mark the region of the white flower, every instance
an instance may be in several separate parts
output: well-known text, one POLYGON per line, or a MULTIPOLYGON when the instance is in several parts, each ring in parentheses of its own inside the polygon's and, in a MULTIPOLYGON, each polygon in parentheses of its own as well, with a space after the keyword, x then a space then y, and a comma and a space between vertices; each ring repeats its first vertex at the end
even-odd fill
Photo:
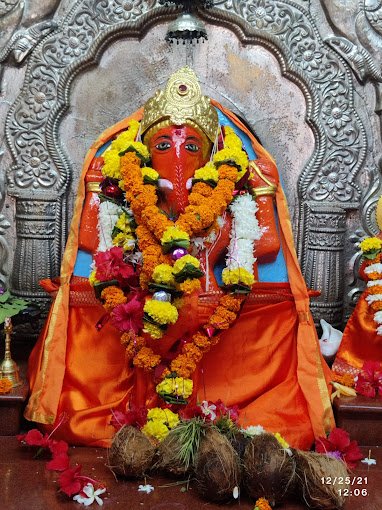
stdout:
POLYGON ((216 409, 216 405, 213 404, 209 405, 208 406, 208 401, 204 400, 201 404, 200 407, 202 411, 205 416, 209 416, 210 420, 213 421, 216 419, 216 412, 215 414, 216 409))
POLYGON ((381 325, 377 327, 377 335, 382 336, 382 325, 381 325))
POLYGON ((360 462, 367 464, 368 466, 372 465, 376 465, 376 459, 369 458, 365 458, 360 462))
POLYGON ((382 300, 382 294, 375 294, 373 295, 368 295, 366 298, 366 300, 368 303, 369 304, 373 302, 382 300))
POLYGON ((154 491, 154 487, 153 486, 149 484, 144 484, 146 485, 139 485, 138 491, 141 492, 145 492, 147 494, 152 493, 150 492, 154 491))
POLYGON ((103 500, 98 496, 106 491, 106 488, 94 490, 94 487, 92 483, 87 483, 83 488, 80 494, 74 495, 73 500, 85 506, 90 506, 95 500, 101 507, 103 504, 103 500), (80 495, 85 493, 85 496, 80 495))
POLYGON ((123 211, 118 205, 109 201, 105 201, 100 203, 98 214, 98 224, 99 242, 98 251, 104 252, 113 247, 112 236, 112 232, 115 225, 120 215, 123 211))
POLYGON ((241 429, 241 433, 242 432, 247 435, 252 437, 255 436, 263 434, 266 432, 264 428, 260 425, 256 425, 258 426, 249 426, 244 429, 241 429))
POLYGON ((382 280, 380 279, 376 280, 372 280, 367 283, 367 287, 372 287, 378 285, 382 285, 382 280))
POLYGON ((380 263, 374 263, 376 264, 372 264, 365 269, 365 273, 367 274, 374 273, 372 272, 381 273, 382 275, 382 264, 380 263))
POLYGON ((374 321, 378 323, 378 324, 382 324, 382 311, 379 311, 374 314, 374 321))
POLYGON ((262 234, 256 215, 258 207, 251 195, 245 194, 238 197, 234 200, 230 207, 233 219, 230 235, 230 241, 226 261, 226 267, 229 269, 237 269, 241 267, 246 269, 249 273, 253 275, 253 266, 256 260, 254 256, 254 243, 261 238, 262 234))

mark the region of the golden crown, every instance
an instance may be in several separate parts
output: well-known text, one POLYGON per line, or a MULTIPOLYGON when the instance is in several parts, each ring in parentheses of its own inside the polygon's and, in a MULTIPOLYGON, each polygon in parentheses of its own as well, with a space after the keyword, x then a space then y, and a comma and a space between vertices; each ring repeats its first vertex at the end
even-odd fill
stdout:
POLYGON ((143 135, 151 128, 160 123, 162 127, 164 120, 169 124, 178 125, 189 124, 198 128, 204 132, 209 139, 214 142, 217 134, 218 126, 218 117, 215 108, 212 106, 208 97, 202 95, 201 88, 196 75, 194 71, 187 66, 180 69, 170 76, 166 88, 162 91, 157 91, 155 95, 146 102, 141 123, 141 130, 143 135))

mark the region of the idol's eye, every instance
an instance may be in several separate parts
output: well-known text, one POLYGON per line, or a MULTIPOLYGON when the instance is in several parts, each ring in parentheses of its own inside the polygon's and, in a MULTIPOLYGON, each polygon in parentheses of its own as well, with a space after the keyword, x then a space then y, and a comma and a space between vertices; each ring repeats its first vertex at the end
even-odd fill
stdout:
POLYGON ((170 142, 164 141, 161 142, 155 145, 155 148, 159 150, 160 151, 164 151, 170 148, 171 146, 170 142))
POLYGON ((187 143, 185 146, 186 150, 190 151, 191 152, 195 152, 195 153, 199 151, 200 149, 198 145, 196 144, 191 143, 187 143))

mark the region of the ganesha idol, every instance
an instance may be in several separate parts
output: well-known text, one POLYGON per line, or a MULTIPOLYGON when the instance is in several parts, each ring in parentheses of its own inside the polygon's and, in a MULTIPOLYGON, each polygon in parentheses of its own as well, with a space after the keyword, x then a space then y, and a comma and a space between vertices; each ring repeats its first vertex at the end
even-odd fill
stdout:
POLYGON ((221 401, 239 411, 240 426, 261 425, 271 432, 279 432, 295 448, 309 448, 316 437, 324 435, 334 426, 327 384, 331 373, 322 359, 310 311, 308 292, 297 261, 288 213, 275 162, 245 125, 233 113, 203 95, 195 73, 186 66, 171 76, 164 91, 159 91, 137 113, 105 131, 87 154, 59 279, 42 281, 43 286, 54 298, 48 319, 29 361, 31 393, 25 416, 73 444, 108 446, 115 430, 110 423, 117 410, 163 407, 179 412, 197 403, 221 401))

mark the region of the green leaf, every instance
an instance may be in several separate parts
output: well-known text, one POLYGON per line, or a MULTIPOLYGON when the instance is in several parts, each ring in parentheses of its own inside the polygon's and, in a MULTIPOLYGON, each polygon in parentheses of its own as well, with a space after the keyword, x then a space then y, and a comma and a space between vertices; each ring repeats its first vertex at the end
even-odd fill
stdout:
POLYGON ((179 283, 181 283, 188 279, 192 279, 199 278, 203 276, 204 276, 204 272, 190 263, 187 263, 181 271, 174 275, 175 280, 179 283))
POLYGON ((7 290, 3 293, 5 294, 0 295, 0 303, 5 303, 10 297, 11 296, 9 291, 7 290))

